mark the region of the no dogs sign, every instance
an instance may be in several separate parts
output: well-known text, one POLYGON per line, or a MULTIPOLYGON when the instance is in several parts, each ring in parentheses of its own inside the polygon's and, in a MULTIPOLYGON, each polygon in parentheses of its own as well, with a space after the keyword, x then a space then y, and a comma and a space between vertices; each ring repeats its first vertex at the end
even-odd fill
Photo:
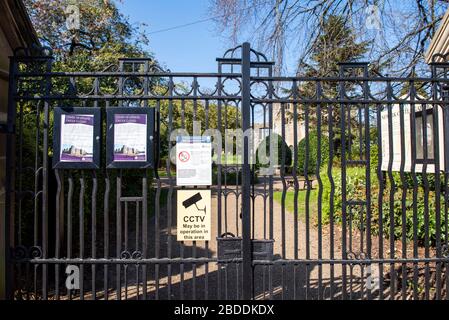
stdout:
POLYGON ((212 157, 211 136, 177 136, 176 154, 177 186, 208 186, 212 184, 212 157))

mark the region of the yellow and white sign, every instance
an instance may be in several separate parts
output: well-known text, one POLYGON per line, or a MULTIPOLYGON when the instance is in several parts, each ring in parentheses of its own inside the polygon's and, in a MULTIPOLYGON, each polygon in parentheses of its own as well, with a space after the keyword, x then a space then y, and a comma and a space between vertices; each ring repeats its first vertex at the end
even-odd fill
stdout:
POLYGON ((177 190, 177 241, 209 241, 211 237, 211 190, 177 190))

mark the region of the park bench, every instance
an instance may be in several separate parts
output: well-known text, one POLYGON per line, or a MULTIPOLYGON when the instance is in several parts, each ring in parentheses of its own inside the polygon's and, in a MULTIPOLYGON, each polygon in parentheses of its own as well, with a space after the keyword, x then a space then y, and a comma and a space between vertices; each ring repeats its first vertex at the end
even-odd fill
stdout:
MULTIPOLYGON (((297 178, 299 186, 300 189, 304 190, 308 189, 307 188, 308 183, 310 183, 311 189, 313 189, 312 182, 313 184, 313 179, 304 177, 299 177, 297 178), (301 188, 301 184, 302 184, 302 188, 301 188)), ((290 187, 294 187, 295 185, 295 179, 289 179, 288 178, 287 183, 290 187)))

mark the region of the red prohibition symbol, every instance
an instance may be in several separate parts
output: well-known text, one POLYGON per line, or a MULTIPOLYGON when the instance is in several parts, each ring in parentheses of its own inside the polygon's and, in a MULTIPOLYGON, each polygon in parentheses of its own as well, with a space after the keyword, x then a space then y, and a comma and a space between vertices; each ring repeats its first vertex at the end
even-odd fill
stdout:
POLYGON ((181 151, 178 155, 179 160, 182 162, 187 162, 190 158, 190 154, 186 151, 181 151))

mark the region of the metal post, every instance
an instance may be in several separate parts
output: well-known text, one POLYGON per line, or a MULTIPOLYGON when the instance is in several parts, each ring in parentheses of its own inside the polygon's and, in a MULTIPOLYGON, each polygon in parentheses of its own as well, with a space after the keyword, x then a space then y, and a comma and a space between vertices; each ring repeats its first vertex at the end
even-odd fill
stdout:
MULTIPOLYGON (((444 142, 444 146, 443 150, 444 154, 444 172, 445 174, 449 174, 449 109, 448 111, 449 103, 449 98, 448 93, 445 93, 443 97, 443 136, 442 138, 444 142)), ((444 90, 449 90, 449 88, 445 88, 444 90)))
POLYGON ((5 199, 4 238, 2 239, 4 243, 4 252, 0 254, 4 254, 4 275, 1 275, 0 284, 0 292, 4 291, 4 297, 0 298, 13 299, 13 270, 10 257, 12 248, 14 247, 14 229, 13 225, 14 221, 14 204, 13 206, 14 196, 13 192, 14 188, 14 170, 15 155, 14 151, 15 145, 15 132, 16 104, 14 98, 16 91, 16 78, 17 64, 15 58, 11 56, 10 60, 9 77, 8 104, 7 127, 6 150, 6 166, 5 170, 6 174, 5 181, 5 199))
MULTIPOLYGON (((446 83, 441 84, 441 100, 443 101, 442 105, 443 129, 442 137, 439 139, 443 139, 444 146, 443 150, 444 156, 443 167, 444 165, 444 173, 449 175, 449 109, 448 111, 449 103, 449 85, 446 83)), ((438 79, 438 74, 437 69, 438 65, 435 63, 431 63, 430 66, 431 66, 432 78, 434 80, 438 79)), ((447 68, 449 68, 449 64, 445 63, 441 66, 445 70, 444 74, 446 74, 447 68)))
MULTIPOLYGON (((253 276, 252 259, 251 236, 251 217, 250 194, 250 175, 249 152, 249 141, 248 136, 244 133, 244 149, 242 172, 242 215, 243 259, 243 282, 243 291, 242 299, 247 300, 251 299, 253 295, 253 276)), ((250 70, 251 72, 250 56, 251 52, 249 43, 245 42, 242 46, 242 130, 245 133, 250 127, 250 111, 251 107, 250 88, 250 70)))

